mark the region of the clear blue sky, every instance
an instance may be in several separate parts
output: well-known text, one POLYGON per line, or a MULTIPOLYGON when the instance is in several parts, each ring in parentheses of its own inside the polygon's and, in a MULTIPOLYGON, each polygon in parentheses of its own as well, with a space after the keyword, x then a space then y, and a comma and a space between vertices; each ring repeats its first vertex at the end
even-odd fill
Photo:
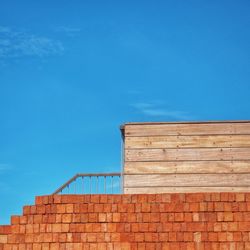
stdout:
POLYGON ((127 1, 45 0, 41 1, 27 0, 0 0, 0 206, 0 224, 8 223, 11 214, 20 214, 23 205, 32 203, 36 195, 49 194, 77 172, 107 172, 120 170, 120 136, 119 125, 125 122, 142 121, 218 120, 239 119, 250 119, 250 4, 248 0, 236 0, 146 1, 127 1))

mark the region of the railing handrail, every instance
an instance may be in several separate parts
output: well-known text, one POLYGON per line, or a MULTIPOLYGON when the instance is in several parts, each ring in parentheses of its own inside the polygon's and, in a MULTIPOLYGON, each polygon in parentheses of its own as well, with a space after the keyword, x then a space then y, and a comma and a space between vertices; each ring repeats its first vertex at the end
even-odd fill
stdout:
POLYGON ((60 187, 54 192, 53 191, 53 195, 60 193, 62 190, 68 186, 73 182, 79 177, 106 177, 121 176, 121 173, 117 172, 112 172, 114 173, 110 172, 112 173, 79 173, 75 175, 71 178, 64 184, 60 187))

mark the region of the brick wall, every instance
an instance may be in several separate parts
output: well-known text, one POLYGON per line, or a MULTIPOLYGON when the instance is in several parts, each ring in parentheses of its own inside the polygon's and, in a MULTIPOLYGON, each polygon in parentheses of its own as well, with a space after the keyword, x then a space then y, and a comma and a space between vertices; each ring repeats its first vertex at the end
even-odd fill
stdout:
POLYGON ((0 249, 37 249, 41 250, 46 249, 54 250, 61 249, 71 249, 104 250, 108 249, 125 250, 183 249, 190 250, 194 249, 201 250, 205 249, 222 250, 245 250, 250 249, 250 193, 203 193, 187 194, 152 194, 130 195, 69 195, 41 196, 37 197, 35 205, 23 207, 23 216, 12 216, 10 226, 0 226, 0 249))

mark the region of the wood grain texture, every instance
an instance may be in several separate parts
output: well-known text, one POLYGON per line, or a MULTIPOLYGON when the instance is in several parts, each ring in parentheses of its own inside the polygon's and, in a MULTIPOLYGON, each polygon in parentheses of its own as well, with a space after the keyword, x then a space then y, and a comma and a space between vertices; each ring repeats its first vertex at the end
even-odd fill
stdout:
POLYGON ((250 173, 250 161, 186 161, 182 162, 125 162, 124 169, 124 174, 150 174, 185 173, 250 173))
POLYGON ((148 125, 149 124, 128 125, 130 124, 124 126, 124 132, 125 136, 151 136, 174 135, 214 135, 237 134, 250 134, 250 122, 243 123, 208 123, 186 124, 173 124, 169 123, 163 124, 154 124, 148 125))
POLYGON ((125 161, 186 161, 205 160, 209 161, 214 160, 250 160, 250 148, 206 148, 186 149, 141 149, 125 150, 125 161))
POLYGON ((124 148, 124 189, 125 193, 150 193, 173 192, 218 192, 222 191, 233 192, 250 191, 250 121, 243 122, 226 122, 220 123, 216 122, 204 123, 167 123, 145 124, 126 124, 124 127, 125 143, 124 148))
POLYGON ((235 187, 250 186, 250 174, 155 174, 153 175, 124 175, 124 187, 182 187, 235 187))
POLYGON ((205 135, 201 136, 153 136, 131 137, 125 137, 125 149, 131 149, 144 148, 148 149, 157 148, 189 148, 212 147, 250 147, 250 135, 205 135))
POLYGON ((145 194, 164 193, 191 193, 210 192, 250 192, 250 187, 139 187, 135 188, 125 188, 124 191, 125 194, 145 194))

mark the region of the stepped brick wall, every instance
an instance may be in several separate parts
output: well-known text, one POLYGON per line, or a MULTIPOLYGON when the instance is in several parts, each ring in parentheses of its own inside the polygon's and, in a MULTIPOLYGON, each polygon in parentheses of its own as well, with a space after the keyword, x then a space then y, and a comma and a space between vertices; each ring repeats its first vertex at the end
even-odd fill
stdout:
POLYGON ((5 250, 14 249, 34 249, 43 250, 48 249, 52 250, 67 249, 106 250, 111 249, 118 250, 158 250, 177 249, 190 250, 194 249, 201 250, 209 249, 214 250, 245 250, 250 249, 250 193, 185 193, 181 194, 100 195, 65 195, 43 196, 37 197, 35 205, 24 206, 22 216, 12 216, 10 226, 0 226, 0 248, 5 250))

